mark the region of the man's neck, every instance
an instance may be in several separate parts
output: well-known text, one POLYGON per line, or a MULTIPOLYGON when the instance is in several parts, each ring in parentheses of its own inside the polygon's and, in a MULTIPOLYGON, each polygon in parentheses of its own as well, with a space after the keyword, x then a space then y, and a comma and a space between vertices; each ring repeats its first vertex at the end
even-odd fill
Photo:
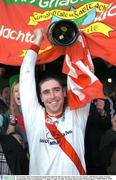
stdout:
POLYGON ((46 112, 47 114, 52 117, 57 117, 57 118, 61 117, 64 111, 58 112, 59 113, 54 113, 54 114, 47 111, 46 112))

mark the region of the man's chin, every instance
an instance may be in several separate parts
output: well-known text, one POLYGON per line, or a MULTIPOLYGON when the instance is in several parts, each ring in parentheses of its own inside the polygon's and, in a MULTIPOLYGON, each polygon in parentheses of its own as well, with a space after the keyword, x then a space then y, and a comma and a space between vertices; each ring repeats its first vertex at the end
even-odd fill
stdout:
POLYGON ((57 116, 55 115, 58 115, 62 113, 61 110, 57 109, 54 109, 49 111, 50 113, 50 114, 57 116))

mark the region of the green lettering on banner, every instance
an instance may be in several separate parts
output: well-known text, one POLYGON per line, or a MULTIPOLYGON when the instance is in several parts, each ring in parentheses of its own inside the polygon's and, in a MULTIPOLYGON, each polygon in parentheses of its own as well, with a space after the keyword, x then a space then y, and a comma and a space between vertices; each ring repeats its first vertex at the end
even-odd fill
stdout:
POLYGON ((101 0, 4 0, 5 3, 10 4, 19 4, 32 5, 40 8, 44 10, 57 9, 69 7, 73 7, 77 5, 81 5, 91 2, 98 2, 101 0))

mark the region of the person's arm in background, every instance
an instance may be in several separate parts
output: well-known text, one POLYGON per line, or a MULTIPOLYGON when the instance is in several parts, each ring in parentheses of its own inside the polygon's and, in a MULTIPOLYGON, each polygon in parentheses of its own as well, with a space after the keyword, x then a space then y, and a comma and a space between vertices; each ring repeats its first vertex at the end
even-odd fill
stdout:
POLYGON ((95 105, 97 109, 99 117, 98 120, 101 125, 104 129, 105 130, 109 129, 110 127, 111 129, 111 117, 110 110, 111 112, 110 108, 110 104, 108 100, 107 99, 105 100, 101 99, 97 99, 95 103, 95 105))
POLYGON ((25 57, 24 58, 21 66, 20 75, 20 93, 21 107, 24 119, 25 125, 29 125, 27 126, 31 128, 31 127, 33 124, 32 120, 34 117, 36 113, 37 109, 39 106, 36 90, 35 73, 35 66, 38 54, 39 48, 40 45, 43 38, 43 33, 41 29, 36 29, 34 33, 35 35, 35 39, 31 47, 27 52, 25 57))

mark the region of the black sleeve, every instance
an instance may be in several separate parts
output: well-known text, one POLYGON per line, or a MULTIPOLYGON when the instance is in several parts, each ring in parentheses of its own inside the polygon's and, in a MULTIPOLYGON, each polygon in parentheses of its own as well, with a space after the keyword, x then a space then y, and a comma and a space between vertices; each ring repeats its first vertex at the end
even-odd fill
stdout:
POLYGON ((4 135, 0 138, 0 142, 2 146, 2 148, 4 153, 8 164, 10 169, 14 176, 15 175, 28 175, 29 173, 29 161, 27 157, 27 155, 21 144, 11 135, 4 135))

